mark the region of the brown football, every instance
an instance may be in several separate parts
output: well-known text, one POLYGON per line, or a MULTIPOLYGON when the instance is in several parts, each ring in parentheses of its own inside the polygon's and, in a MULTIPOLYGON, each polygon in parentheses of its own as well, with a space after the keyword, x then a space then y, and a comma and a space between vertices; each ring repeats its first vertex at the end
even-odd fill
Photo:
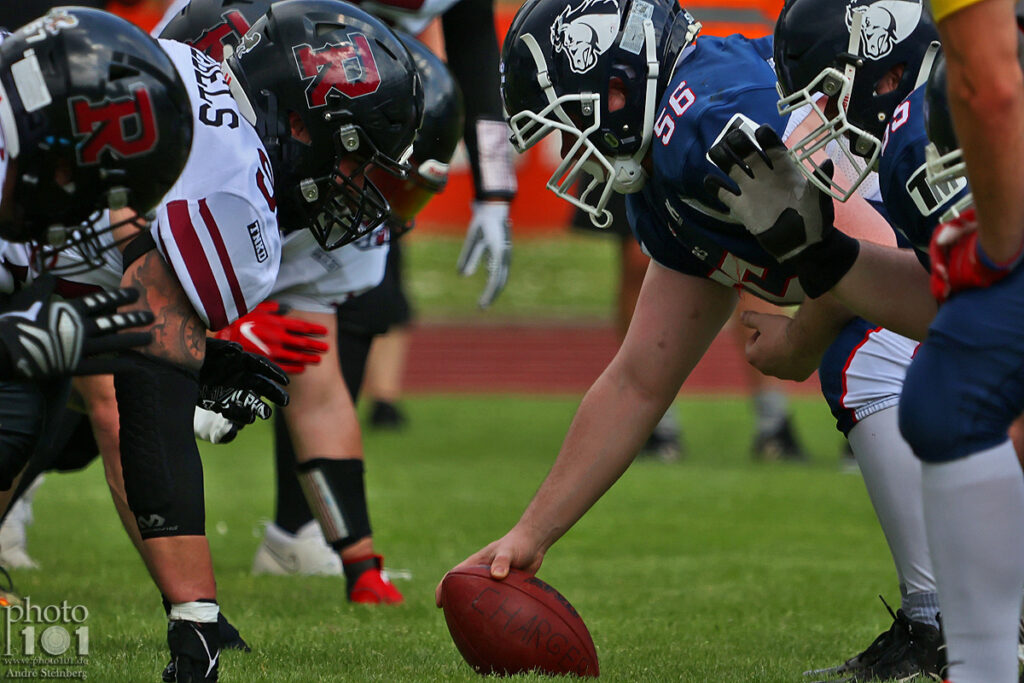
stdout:
POLYGON ((503 581, 492 580, 487 565, 452 570, 442 580, 441 599, 446 621, 453 640, 463 657, 480 674, 509 674, 532 671, 558 675, 565 674, 594 677, 599 675, 598 659, 592 639, 586 626, 572 605, 554 588, 532 575, 513 569, 503 581))

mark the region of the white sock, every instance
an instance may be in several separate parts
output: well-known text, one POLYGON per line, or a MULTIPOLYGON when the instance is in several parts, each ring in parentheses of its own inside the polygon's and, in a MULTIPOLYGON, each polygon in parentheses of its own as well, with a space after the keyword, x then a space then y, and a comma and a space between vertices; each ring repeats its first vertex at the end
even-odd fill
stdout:
POLYGON ((949 662, 948 680, 958 683, 1018 683, 1017 646, 1022 590, 1024 586, 1024 546, 1021 542, 1021 531, 1024 524, 1024 477, 1011 444, 1007 441, 997 447, 947 463, 923 465, 922 477, 925 499, 925 520, 934 564, 949 662))
MULTIPOLYGON (((865 482, 866 488, 890 549, 896 568, 902 595, 935 593, 936 588, 925 530, 924 513, 921 495, 921 463, 901 436, 898 425, 898 408, 894 406, 869 415, 859 422, 847 436, 865 482)), ((933 622, 935 614, 913 616, 917 620, 933 622)))

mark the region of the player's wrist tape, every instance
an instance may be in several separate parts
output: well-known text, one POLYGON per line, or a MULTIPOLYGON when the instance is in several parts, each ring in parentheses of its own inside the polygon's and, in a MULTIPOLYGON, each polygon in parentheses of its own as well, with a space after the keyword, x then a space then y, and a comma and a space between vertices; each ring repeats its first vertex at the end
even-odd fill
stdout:
POLYGON ((202 599, 190 602, 171 604, 168 613, 169 620, 175 620, 188 621, 200 623, 216 623, 218 620, 219 610, 219 606, 215 600, 209 599, 202 599))
POLYGON ((859 241, 846 235, 837 229, 831 229, 826 234, 825 239, 806 248, 792 259, 802 288, 809 298, 817 298, 829 291, 847 274, 856 261, 859 254, 859 241))

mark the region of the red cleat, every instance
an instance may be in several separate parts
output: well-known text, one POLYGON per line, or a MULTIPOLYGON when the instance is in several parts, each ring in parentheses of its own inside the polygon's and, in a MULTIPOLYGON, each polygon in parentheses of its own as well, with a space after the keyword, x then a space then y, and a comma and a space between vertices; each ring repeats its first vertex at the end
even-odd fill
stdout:
POLYGON ((403 602, 403 596, 393 584, 383 569, 383 558, 379 555, 375 555, 352 563, 345 562, 347 570, 353 565, 371 560, 370 566, 359 574, 354 583, 350 583, 348 598, 350 602, 364 604, 399 604, 403 602))

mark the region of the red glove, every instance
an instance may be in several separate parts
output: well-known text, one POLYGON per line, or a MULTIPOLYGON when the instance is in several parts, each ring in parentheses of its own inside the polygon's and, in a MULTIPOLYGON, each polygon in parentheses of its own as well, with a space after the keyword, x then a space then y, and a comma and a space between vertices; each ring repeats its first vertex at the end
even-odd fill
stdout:
POLYGON ((287 373, 298 374, 304 371, 306 365, 320 363, 320 355, 328 350, 328 344, 314 337, 324 337, 327 333, 326 327, 286 315, 287 309, 276 302, 262 302, 250 313, 215 334, 216 338, 240 343, 246 351, 263 355, 277 364, 287 373))
POLYGON ((1005 266, 997 266, 984 257, 978 239, 976 210, 972 207, 948 222, 940 224, 934 231, 930 245, 931 271, 931 289, 934 297, 941 303, 954 293, 967 289, 988 287, 1008 275, 1016 265, 1019 258, 1005 266))

